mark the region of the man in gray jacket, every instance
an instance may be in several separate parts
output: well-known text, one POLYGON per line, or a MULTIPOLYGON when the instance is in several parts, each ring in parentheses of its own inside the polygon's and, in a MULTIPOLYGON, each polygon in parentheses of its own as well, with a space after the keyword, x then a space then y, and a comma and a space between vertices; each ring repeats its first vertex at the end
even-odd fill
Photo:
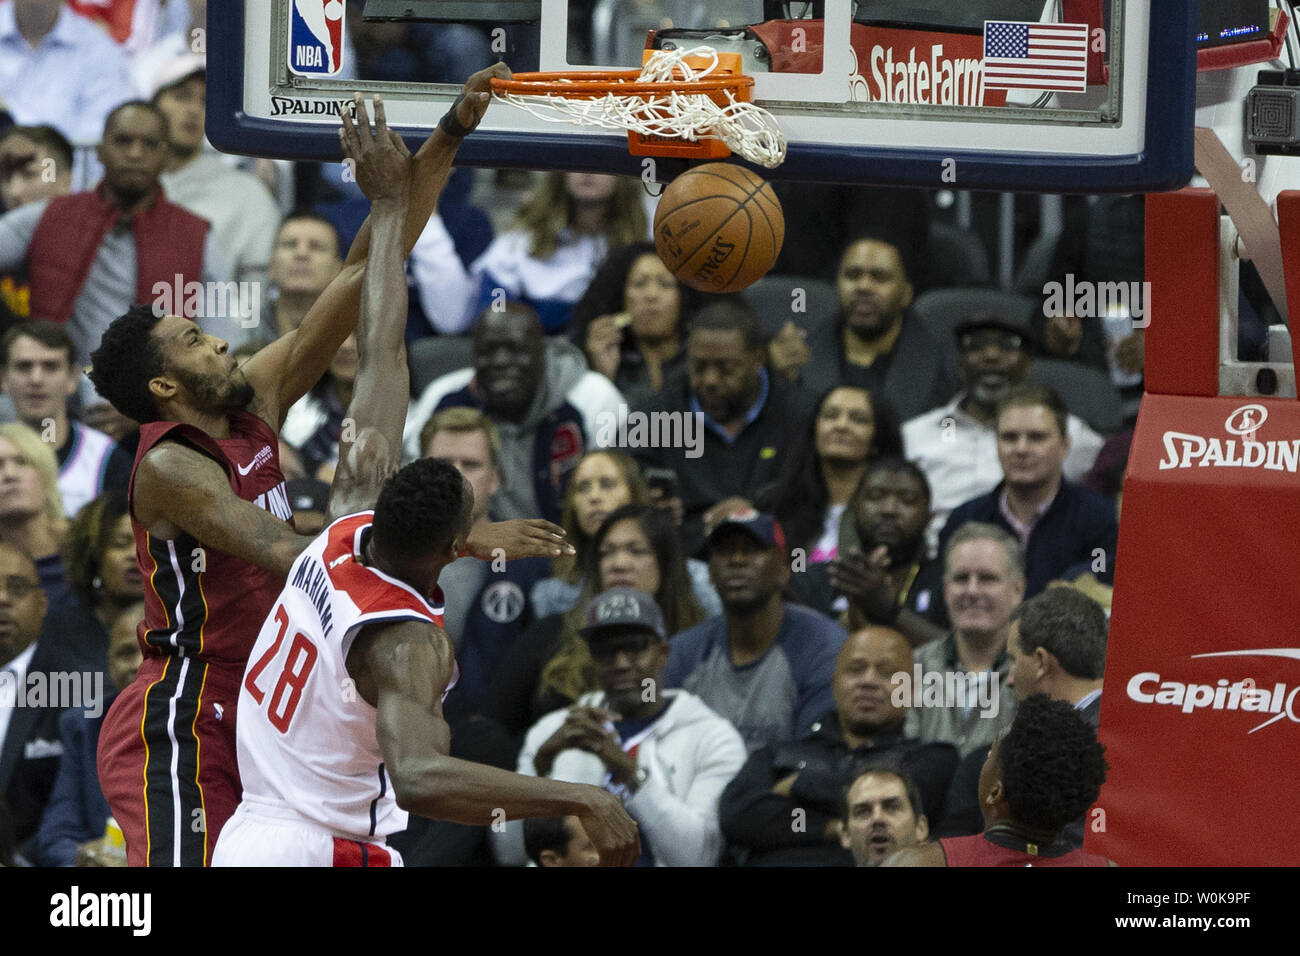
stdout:
MULTIPOLYGON (((717 812, 720 794, 745 762, 746 750, 738 731, 695 696, 683 690, 664 690, 662 678, 669 653, 662 615, 653 598, 632 588, 613 588, 593 599, 582 634, 589 643, 601 690, 583 696, 574 707, 549 713, 528 730, 518 763, 519 773, 605 786, 622 797, 628 814, 639 823, 643 854, 637 865, 716 866, 724 846, 717 812)), ((521 828, 518 822, 510 822, 505 833, 494 833, 498 858, 504 863, 522 863, 521 828)))
POLYGON ((473 333, 473 366, 440 376, 429 385, 408 414, 404 440, 407 459, 420 456, 419 434, 433 412, 458 405, 482 409, 497 427, 501 438, 500 468, 502 484, 494 503, 495 513, 502 519, 543 517, 558 523, 569 476, 585 453, 597 446, 597 439, 610 429, 601 427, 603 421, 617 421, 622 396, 606 377, 590 371, 580 350, 565 340, 544 338, 537 314, 527 305, 508 301, 501 312, 489 307, 478 317, 473 333))

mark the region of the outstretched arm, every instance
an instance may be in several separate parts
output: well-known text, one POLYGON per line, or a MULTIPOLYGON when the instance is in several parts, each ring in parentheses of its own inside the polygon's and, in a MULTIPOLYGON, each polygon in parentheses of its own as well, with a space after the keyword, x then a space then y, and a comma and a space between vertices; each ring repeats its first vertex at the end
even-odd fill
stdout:
POLYGON ((377 709, 376 736, 400 806, 421 815, 471 825, 485 825, 505 818, 576 815, 597 847, 603 865, 632 865, 640 854, 636 827, 616 796, 599 788, 524 776, 481 764, 450 757, 450 731, 441 711, 441 697, 454 667, 450 642, 441 630, 420 621, 367 627, 355 640, 346 660, 361 696, 377 709))
MULTIPOLYGON (((178 528, 195 538, 203 547, 211 547, 286 577, 296 557, 312 538, 297 534, 292 527, 252 503, 236 496, 224 471, 216 461, 194 449, 168 441, 149 451, 138 467, 135 479, 135 509, 138 520, 151 534, 172 539, 178 528)), ((183 561, 191 561, 192 555, 181 555, 183 561)))
POLYGON ((372 204, 373 238, 363 280, 357 335, 358 366, 353 395, 344 419, 354 434, 340 442, 340 462, 334 478, 328 520, 374 506, 383 482, 400 464, 402 433, 406 417, 409 377, 404 339, 408 298, 405 280, 402 232, 411 190, 411 157, 400 137, 386 128, 382 102, 375 101, 377 130, 372 134, 362 108, 357 126, 345 122, 343 140, 345 155, 356 162, 358 184, 372 204))
MULTIPOLYGON (((300 327, 268 345, 245 363, 244 372, 258 395, 257 413, 277 431, 290 407, 321 379, 341 344, 356 328, 364 265, 370 250, 372 225, 367 221, 353 244, 344 267, 309 310, 300 327)), ((416 156, 411 199, 402 228, 402 256, 408 255, 436 206, 437 199, 450 173, 452 161, 461 139, 436 128, 416 156)), ((464 87, 465 98, 457 107, 458 122, 469 129, 475 124, 489 105, 488 81, 492 75, 509 75, 503 64, 474 74, 464 87)), ((363 101, 358 93, 358 124, 368 123, 363 101)), ((345 110, 341 115, 345 130, 353 122, 345 110)), ((357 173, 359 181, 363 170, 358 166, 357 173)))

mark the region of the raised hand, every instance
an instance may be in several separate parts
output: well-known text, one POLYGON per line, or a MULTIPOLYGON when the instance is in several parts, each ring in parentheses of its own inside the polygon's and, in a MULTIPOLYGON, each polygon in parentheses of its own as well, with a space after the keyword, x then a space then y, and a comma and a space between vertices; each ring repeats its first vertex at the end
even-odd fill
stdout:
POLYGON ((466 133, 473 130, 481 120, 491 100, 490 81, 493 77, 509 79, 513 76, 510 70, 504 63, 498 62, 471 75, 465 84, 455 106, 456 120, 466 133))
POLYGON ((471 530, 466 545, 466 554, 481 560, 492 560, 501 555, 508 560, 529 557, 553 557, 575 554, 574 548, 566 542, 564 529, 544 519, 516 519, 500 522, 478 521, 471 530))
POLYGON ((408 196, 412 171, 412 156, 400 136, 388 128, 382 100, 377 94, 374 99, 375 125, 373 132, 363 96, 358 92, 355 97, 356 122, 345 110, 341 111, 342 125, 340 135, 345 157, 353 162, 357 183, 364 195, 373 202, 385 199, 401 199, 408 196))

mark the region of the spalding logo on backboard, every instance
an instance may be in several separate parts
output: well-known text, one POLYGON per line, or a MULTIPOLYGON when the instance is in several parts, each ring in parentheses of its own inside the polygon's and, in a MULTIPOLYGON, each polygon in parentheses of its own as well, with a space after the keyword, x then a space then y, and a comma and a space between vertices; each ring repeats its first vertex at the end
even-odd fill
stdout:
POLYGON ((343 34, 345 5, 343 0, 293 0, 288 43, 287 63, 292 73, 305 76, 334 76, 343 68, 343 34))

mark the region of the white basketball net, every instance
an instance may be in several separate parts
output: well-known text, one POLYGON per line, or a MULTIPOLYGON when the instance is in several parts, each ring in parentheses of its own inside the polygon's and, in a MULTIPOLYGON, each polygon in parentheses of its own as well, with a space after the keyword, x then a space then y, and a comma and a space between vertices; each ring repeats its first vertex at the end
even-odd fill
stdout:
MULTIPOLYGON (((784 162, 787 141, 770 112, 749 102, 737 101, 730 90, 723 90, 729 102, 725 107, 714 102, 707 93, 680 93, 675 91, 660 95, 619 94, 613 91, 601 97, 570 98, 558 93, 524 94, 506 92, 495 95, 547 122, 566 122, 633 131, 646 135, 679 138, 694 142, 704 139, 722 140, 734 153, 758 165, 772 169, 784 162)), ((719 67, 716 50, 702 45, 690 50, 661 50, 653 54, 643 68, 637 82, 673 82, 686 84, 709 76, 719 67), (705 57, 711 61, 701 69, 688 66, 684 60, 688 57, 705 57)), ((581 90, 581 81, 562 80, 581 90)))

